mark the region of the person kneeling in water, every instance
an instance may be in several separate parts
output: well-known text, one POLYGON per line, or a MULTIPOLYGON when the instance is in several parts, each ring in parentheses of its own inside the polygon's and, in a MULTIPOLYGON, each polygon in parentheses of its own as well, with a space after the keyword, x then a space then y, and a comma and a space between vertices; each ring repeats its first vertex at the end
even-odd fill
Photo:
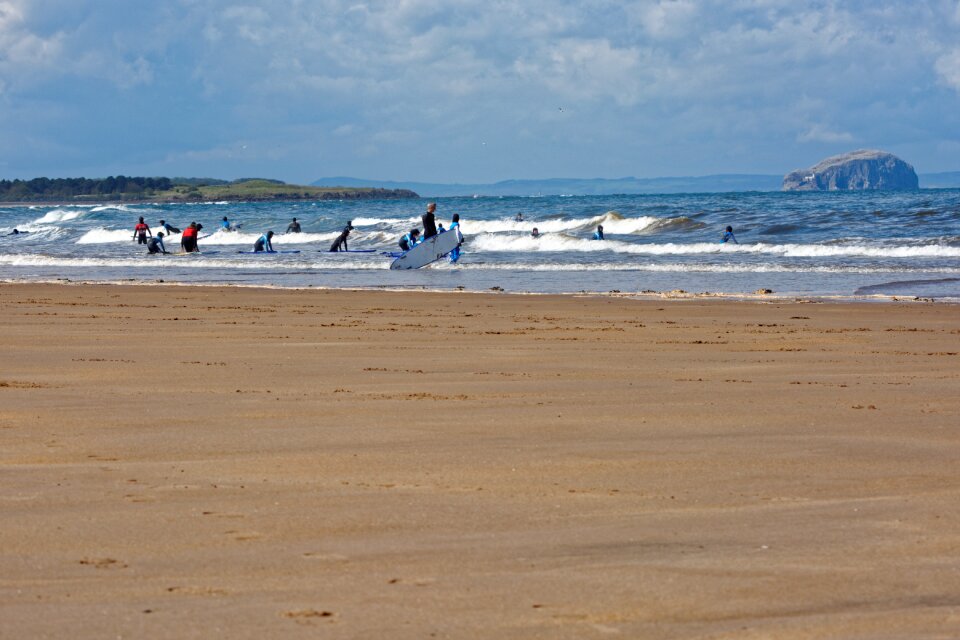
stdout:
POLYGON ((414 228, 399 240, 399 246, 404 251, 408 251, 418 244, 420 233, 419 229, 414 228))
POLYGON ((153 236, 147 243, 148 254, 156 254, 158 253, 167 254, 163 241, 164 233, 159 231, 154 238, 153 236))
POLYGON ((274 231, 269 231, 258 238, 254 245, 254 252, 266 252, 271 253, 275 252, 272 246, 271 240, 274 235, 274 231))

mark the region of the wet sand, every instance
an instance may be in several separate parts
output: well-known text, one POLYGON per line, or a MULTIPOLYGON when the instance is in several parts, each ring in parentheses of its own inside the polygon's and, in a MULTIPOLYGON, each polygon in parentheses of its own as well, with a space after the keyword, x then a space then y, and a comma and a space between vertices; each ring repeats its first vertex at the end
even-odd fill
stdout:
POLYGON ((935 304, 828 304, 403 292, 295 291, 221 288, 33 285, 0 286, 0 638, 210 638, 314 637, 347 638, 932 638, 960 636, 960 307, 935 304))

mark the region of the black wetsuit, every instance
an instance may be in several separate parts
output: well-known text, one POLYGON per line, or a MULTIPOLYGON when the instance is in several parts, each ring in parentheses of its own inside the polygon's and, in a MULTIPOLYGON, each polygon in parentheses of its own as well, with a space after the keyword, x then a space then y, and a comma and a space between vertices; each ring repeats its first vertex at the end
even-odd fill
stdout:
POLYGON ((329 251, 332 252, 345 251, 349 251, 348 247, 347 238, 350 233, 350 228, 345 228, 341 233, 335 240, 331 246, 329 251))
POLYGON ((301 233, 301 227, 298 222, 292 222, 287 228, 287 233, 301 233))
POLYGON ((437 230, 435 222, 435 214, 429 211, 422 215, 422 223, 424 228, 423 237, 425 239, 437 235, 437 230))
POLYGON ((147 243, 148 254, 167 253, 164 246, 161 238, 155 237, 151 237, 147 243))

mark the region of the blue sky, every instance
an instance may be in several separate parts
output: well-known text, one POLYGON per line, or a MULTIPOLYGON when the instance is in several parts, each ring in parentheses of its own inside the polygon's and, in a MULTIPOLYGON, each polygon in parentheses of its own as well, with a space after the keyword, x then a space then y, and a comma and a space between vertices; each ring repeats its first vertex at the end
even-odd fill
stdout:
POLYGON ((516 178, 702 175, 714 173, 781 173, 811 165, 827 155, 859 148, 879 148, 896 153, 923 172, 960 169, 960 1, 653 0, 632 2, 600 0, 395 0, 388 2, 321 0, 224 1, 218 0, 0 0, 0 177, 142 175, 237 177, 262 176, 303 183, 326 175, 438 182, 483 182, 516 178))

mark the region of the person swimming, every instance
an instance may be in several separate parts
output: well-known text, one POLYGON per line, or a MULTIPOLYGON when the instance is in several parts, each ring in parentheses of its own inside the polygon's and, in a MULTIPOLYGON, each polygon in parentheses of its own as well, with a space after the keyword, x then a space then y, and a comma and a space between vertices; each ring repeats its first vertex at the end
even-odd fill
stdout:
POLYGON ((147 236, 153 237, 153 235, 148 225, 144 221, 144 217, 139 217, 139 220, 134 229, 133 239, 137 240, 138 244, 147 244, 147 236))
POLYGON ((148 241, 147 245, 148 253, 151 254, 156 254, 158 253, 167 254, 163 241, 164 234, 162 231, 158 231, 158 233, 148 241))
POLYGON ((16 228, 14 228, 10 233, 6 234, 7 236, 22 235, 29 234, 30 232, 25 231, 21 231, 16 228))
POLYGON ((739 244, 733 232, 732 226, 727 226, 720 242, 722 243, 726 243, 731 240, 732 240, 734 244, 739 244))
POLYGON ((400 239, 398 244, 403 251, 408 251, 418 244, 420 233, 420 229, 414 228, 400 239))
POLYGON ((522 212, 518 212, 515 217, 515 221, 518 222, 523 222, 524 220, 522 212))
POLYGON ((531 237, 535 238, 539 238, 540 237, 540 233, 537 227, 534 227, 531 232, 531 237))
POLYGON ((287 233, 301 233, 301 227, 299 223, 294 216, 291 223, 287 226, 287 233))
POLYGON ((593 236, 594 241, 595 240, 604 240, 604 232, 603 227, 602 225, 598 225, 597 229, 593 236))
POLYGON ((264 252, 271 253, 275 252, 272 246, 271 240, 275 233, 271 230, 259 237, 254 244, 254 252, 264 252))
POLYGON ((167 223, 162 218, 159 222, 159 227, 168 235, 181 233, 181 230, 167 223))

